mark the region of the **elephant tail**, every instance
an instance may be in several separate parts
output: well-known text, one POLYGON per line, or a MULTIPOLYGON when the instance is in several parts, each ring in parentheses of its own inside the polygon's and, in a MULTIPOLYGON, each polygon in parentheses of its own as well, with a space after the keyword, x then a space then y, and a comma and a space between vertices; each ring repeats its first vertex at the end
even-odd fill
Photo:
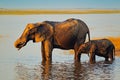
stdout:
POLYGON ((88 30, 87 34, 88 32, 88 40, 90 43, 90 31, 88 30))
POLYGON ((113 58, 115 61, 115 46, 113 49, 113 58))

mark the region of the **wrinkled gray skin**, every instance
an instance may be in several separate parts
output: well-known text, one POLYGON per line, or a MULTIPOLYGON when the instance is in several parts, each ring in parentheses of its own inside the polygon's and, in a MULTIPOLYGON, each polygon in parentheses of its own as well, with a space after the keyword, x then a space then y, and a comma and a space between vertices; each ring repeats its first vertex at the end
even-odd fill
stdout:
POLYGON ((67 21, 60 22, 46 21, 39 23, 28 24, 20 37, 21 38, 19 38, 15 41, 14 46, 19 49, 20 49, 26 45, 28 41, 33 40, 33 42, 42 42, 41 46, 42 56, 42 60, 45 61, 51 61, 52 59, 52 52, 54 48, 58 48, 67 50, 72 49, 74 49, 75 53, 75 60, 78 61, 79 61, 79 59, 76 54, 77 54, 77 52, 79 45, 80 45, 85 42, 86 36, 88 33, 88 38, 90 42, 90 35, 89 30, 86 24, 82 21, 78 19, 74 19, 72 18, 70 19, 65 20, 67 21))
POLYGON ((90 63, 95 63, 95 55, 97 55, 105 58, 105 61, 109 61, 109 58, 112 62, 114 59, 115 49, 114 45, 110 40, 106 39, 102 39, 98 40, 92 40, 89 42, 87 42, 81 45, 80 46, 78 50, 78 54, 76 55, 81 56, 82 53, 85 53, 90 54, 90 63))

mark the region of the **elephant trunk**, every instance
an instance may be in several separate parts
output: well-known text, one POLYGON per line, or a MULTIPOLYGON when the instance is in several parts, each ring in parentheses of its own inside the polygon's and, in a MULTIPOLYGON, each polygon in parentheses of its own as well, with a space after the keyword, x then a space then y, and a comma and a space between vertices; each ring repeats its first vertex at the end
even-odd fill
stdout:
POLYGON ((27 44, 27 40, 19 38, 19 39, 16 40, 14 44, 15 47, 19 49, 17 50, 19 50, 27 44))

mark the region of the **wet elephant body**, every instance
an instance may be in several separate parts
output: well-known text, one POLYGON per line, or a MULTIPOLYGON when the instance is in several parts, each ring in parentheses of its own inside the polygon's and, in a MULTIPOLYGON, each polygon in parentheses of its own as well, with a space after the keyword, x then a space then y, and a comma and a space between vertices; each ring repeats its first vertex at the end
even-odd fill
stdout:
POLYGON ((97 55, 105 58, 105 61, 109 61, 109 58, 112 62, 114 60, 115 48, 114 44, 109 40, 107 39, 102 39, 98 40, 92 40, 89 42, 87 42, 83 44, 79 47, 78 54, 80 57, 81 55, 81 53, 85 53, 90 54, 90 63, 95 63, 95 55, 97 55))
POLYGON ((42 42, 41 46, 42 58, 43 61, 51 61, 52 59, 52 52, 54 48, 58 48, 67 50, 70 49, 74 49, 75 53, 75 60, 79 60, 79 58, 77 56, 77 51, 79 47, 79 45, 80 45, 85 42, 86 38, 87 33, 88 34, 88 38, 90 42, 90 33, 88 28, 86 24, 82 21, 78 19, 71 18, 69 19, 68 19, 62 22, 46 21, 40 23, 28 24, 20 37, 21 38, 18 38, 14 44, 16 48, 20 49, 26 45, 29 40, 33 40, 33 42, 42 42))

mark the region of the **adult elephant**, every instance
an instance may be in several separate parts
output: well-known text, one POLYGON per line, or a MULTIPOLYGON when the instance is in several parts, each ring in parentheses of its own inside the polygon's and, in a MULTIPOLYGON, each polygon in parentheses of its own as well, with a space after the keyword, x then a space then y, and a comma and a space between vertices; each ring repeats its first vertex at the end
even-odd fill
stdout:
POLYGON ((41 46, 42 56, 42 60, 45 61, 51 61, 52 59, 52 52, 54 48, 58 48, 67 50, 70 49, 74 49, 75 53, 75 60, 79 61, 79 57, 76 55, 77 53, 78 48, 81 44, 85 42, 86 38, 87 33, 88 34, 88 38, 90 42, 90 34, 89 29, 86 24, 82 21, 78 19, 71 18, 69 19, 68 19, 62 22, 46 21, 39 23, 32 23, 27 25, 21 36, 14 44, 15 47, 19 49, 20 49, 24 46, 26 45, 29 40, 33 40, 33 42, 42 42, 41 46))

